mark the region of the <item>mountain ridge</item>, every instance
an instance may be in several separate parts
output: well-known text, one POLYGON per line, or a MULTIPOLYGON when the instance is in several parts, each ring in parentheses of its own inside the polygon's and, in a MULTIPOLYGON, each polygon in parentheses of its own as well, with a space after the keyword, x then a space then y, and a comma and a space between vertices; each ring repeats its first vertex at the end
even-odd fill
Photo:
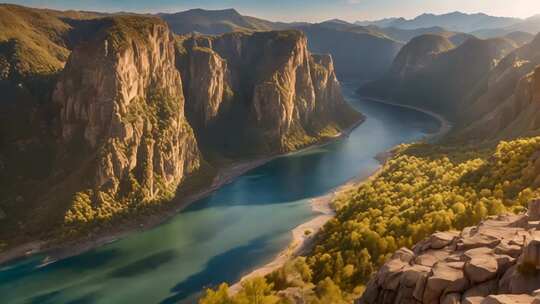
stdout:
POLYGON ((474 88, 496 64, 503 57, 518 46, 511 40, 502 38, 484 40, 476 38, 471 38, 454 48, 449 48, 448 39, 439 35, 435 43, 424 43, 438 35, 432 34, 417 37, 409 42, 401 51, 393 62, 393 67, 380 79, 367 84, 358 90, 359 94, 371 95, 392 100, 398 100, 402 103, 425 107, 442 114, 453 120, 459 119, 461 103, 467 96, 470 90, 474 88), (399 62, 400 58, 414 58, 414 62, 421 64, 406 69, 400 68, 407 62, 399 62), (395 71, 406 72, 395 75, 395 71), (423 44, 427 49, 422 48, 423 44))
POLYGON ((478 30, 500 28, 513 25, 521 21, 521 19, 508 17, 498 17, 492 16, 482 13, 469 14, 456 11, 454 12, 436 15, 438 14, 425 13, 412 19, 396 18, 398 19, 385 19, 372 21, 358 22, 358 24, 365 25, 379 25, 383 27, 395 27, 403 29, 414 29, 426 27, 440 26, 450 30, 464 32, 471 32, 478 30))

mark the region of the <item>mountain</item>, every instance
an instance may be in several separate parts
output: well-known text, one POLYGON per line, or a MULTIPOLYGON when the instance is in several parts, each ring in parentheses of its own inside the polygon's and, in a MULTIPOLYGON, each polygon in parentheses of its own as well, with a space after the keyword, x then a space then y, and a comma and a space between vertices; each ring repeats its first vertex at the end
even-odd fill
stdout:
POLYGON ((365 85, 359 90, 360 94, 378 97, 427 108, 446 115, 452 119, 457 119, 462 112, 461 104, 472 90, 503 57, 516 48, 516 44, 511 40, 502 38, 483 40, 472 37, 454 49, 451 42, 446 37, 434 35, 425 35, 413 39, 401 50, 388 73, 381 79, 365 85))
POLYGON ((308 38, 309 49, 315 53, 327 53, 331 54, 335 62, 335 66, 338 76, 345 78, 355 78, 361 80, 367 80, 374 79, 382 75, 390 66, 394 58, 399 51, 403 44, 395 41, 389 38, 383 33, 364 27, 339 24, 339 27, 334 24, 322 23, 318 24, 300 26, 295 28, 305 33, 308 38))
POLYGON ((539 120, 540 110, 536 101, 540 95, 540 72, 537 68, 540 63, 540 39, 538 35, 534 40, 511 53, 505 58, 486 76, 484 81, 472 95, 467 102, 468 106, 466 110, 468 123, 461 133, 462 136, 477 138, 500 139, 514 138, 520 136, 529 136, 539 134, 540 130, 539 120))
MULTIPOLYGON (((63 15, 56 16, 46 13, 49 19, 41 18, 43 12, 27 8, 2 6, 10 14, 15 15, 25 22, 29 33, 34 33, 41 26, 59 25, 66 30, 59 36, 41 36, 46 45, 62 44, 66 57, 41 76, 41 71, 18 62, 7 66, 10 75, 22 68, 31 72, 28 77, 3 79, 0 85, 13 94, 3 95, 0 111, 8 122, 0 128, 3 143, 0 155, 3 164, 0 179, 5 182, 1 193, 1 206, 7 217, 2 223, 1 239, 24 237, 20 234, 14 235, 6 228, 21 223, 20 229, 33 236, 45 233, 56 234, 63 225, 76 226, 92 222, 98 222, 145 207, 148 203, 171 198, 180 182, 199 169, 201 160, 195 137, 184 116, 180 74, 174 66, 174 43, 166 24, 158 18, 140 17, 120 17, 91 19, 83 22, 67 20, 63 15), (28 85, 37 77, 47 79, 38 86, 28 85), (69 37, 73 45, 60 41, 57 37, 69 37), (23 131, 14 129, 19 124, 25 124, 23 131), (23 118, 11 125, 14 118, 23 118)), ((28 49, 29 54, 50 55, 51 49, 28 49)), ((32 39, 24 33, 18 39, 32 39)))
POLYGON ((75 12, 66 13, 0 4, 1 21, 13 20, 10 26, 20 26, 22 30, 12 32, 9 27, 1 28, 0 69, 0 173, 0 243, 7 247, 34 240, 91 236, 108 227, 112 221, 132 220, 145 214, 174 208, 174 204, 167 204, 174 198, 181 199, 210 185, 225 161, 277 155, 333 138, 363 119, 344 102, 330 55, 313 55, 308 51, 306 37, 298 31, 284 31, 257 33, 234 33, 219 37, 175 36, 165 21, 155 16, 125 15, 105 16, 75 12), (210 136, 214 130, 231 141, 212 142, 210 136))
POLYGON ((409 43, 402 48, 394 61, 389 73, 394 76, 404 78, 431 65, 434 59, 440 54, 448 51, 454 48, 455 46, 449 39, 441 35, 427 34, 415 38, 409 43))
POLYGON ((306 37, 299 31, 290 30, 277 32, 259 32, 251 34, 231 33, 219 37, 193 36, 181 41, 183 51, 179 59, 179 68, 183 73, 185 97, 194 102, 187 105, 187 113, 201 143, 206 147, 225 155, 237 156, 252 153, 256 154, 292 151, 319 141, 325 136, 332 136, 355 123, 359 118, 346 103, 340 93, 340 86, 334 71, 332 57, 328 55, 311 55, 307 47, 308 43, 306 37))
POLYGON ((402 45, 388 37, 382 32, 368 28, 355 25, 339 19, 335 19, 316 24, 302 23, 287 23, 272 22, 240 15, 236 10, 220 10, 219 11, 196 9, 172 14, 159 14, 169 25, 176 34, 183 34, 197 32, 202 34, 213 35, 234 32, 256 32, 260 31, 294 29, 302 31, 308 36, 308 46, 311 52, 332 55, 337 73, 341 77, 352 77, 364 80, 373 79, 381 75, 389 66, 402 45))
POLYGON ((516 23, 509 26, 497 28, 484 29, 480 29, 472 33, 478 36, 487 38, 506 35, 513 32, 524 32, 528 33, 532 35, 536 35, 540 30, 540 15, 535 16, 531 17, 516 23))
POLYGON ((401 18, 393 17, 391 18, 386 18, 378 20, 366 21, 358 21, 354 22, 354 24, 362 26, 368 26, 387 27, 392 27, 394 23, 395 24, 403 22, 407 21, 405 20, 407 19, 400 17, 401 18))
POLYGON ((374 25, 384 27, 393 27, 401 29, 414 29, 434 27, 442 27, 450 31, 467 32, 472 32, 478 30, 501 28, 511 26, 522 21, 521 19, 504 17, 496 17, 487 15, 482 13, 472 14, 467 14, 459 12, 454 12, 440 15, 432 14, 423 14, 413 19, 409 20, 401 18, 399 19, 384 19, 379 21, 365 22, 359 22, 360 25, 374 25))
POLYGON ((392 27, 379 27, 371 25, 367 27, 375 31, 382 33, 392 39, 399 42, 406 43, 416 37, 427 34, 435 34, 443 36, 449 39, 454 45, 458 46, 466 40, 475 36, 469 34, 457 32, 452 32, 445 29, 441 27, 436 27, 413 29, 411 30, 407 29, 403 29, 392 27))
POLYGON ((525 32, 520 31, 516 31, 505 35, 504 38, 506 38, 512 40, 516 45, 521 47, 522 46, 531 42, 535 37, 535 35, 525 32))
POLYGON ((233 9, 217 10, 192 9, 187 11, 169 14, 163 13, 157 15, 167 22, 172 30, 178 34, 185 34, 195 32, 213 35, 217 35, 235 31, 243 31, 247 32, 258 31, 266 31, 283 28, 280 23, 276 23, 252 17, 244 16, 233 9))
POLYGON ((512 31, 522 31, 527 32, 533 34, 537 34, 540 30, 540 15, 536 15, 526 19, 522 22, 513 25, 508 27, 507 28, 512 31))

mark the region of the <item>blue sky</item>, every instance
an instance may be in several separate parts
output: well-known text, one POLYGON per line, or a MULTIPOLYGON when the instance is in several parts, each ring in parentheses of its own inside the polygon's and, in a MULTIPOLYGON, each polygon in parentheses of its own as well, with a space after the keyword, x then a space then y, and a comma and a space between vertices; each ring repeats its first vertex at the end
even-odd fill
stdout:
POLYGON ((540 0, 149 0, 12 0, 7 2, 36 7, 45 7, 59 9, 70 9, 104 11, 165 12, 174 12, 194 8, 218 9, 227 8, 235 8, 244 14, 273 20, 288 21, 319 21, 336 18, 352 21, 356 20, 377 19, 385 17, 399 16, 410 18, 425 12, 438 13, 443 13, 457 10, 470 13, 481 12, 493 15, 502 16, 528 17, 540 13, 540 0))

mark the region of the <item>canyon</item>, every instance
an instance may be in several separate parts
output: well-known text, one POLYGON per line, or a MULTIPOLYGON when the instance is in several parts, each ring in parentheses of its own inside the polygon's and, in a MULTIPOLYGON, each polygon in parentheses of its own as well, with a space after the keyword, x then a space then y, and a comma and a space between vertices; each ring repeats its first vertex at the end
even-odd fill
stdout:
POLYGON ((337 19, 320 22, 275 22, 239 14, 235 9, 211 10, 196 9, 175 13, 143 14, 48 10, 0 3, 0 185, 0 292, 14 302, 70 301, 192 303, 251 303, 252 296, 269 303, 539 303, 538 254, 540 135, 540 36, 533 36, 538 18, 520 19, 454 12, 442 15, 424 14, 412 20, 397 18, 351 23, 337 19), (318 214, 312 199, 330 192, 326 200, 325 226, 300 225, 318 214), (273 259, 280 262, 260 276, 241 277, 273 259), (300 251, 293 247, 301 239, 300 251))
POLYGON ((14 93, 3 96, 1 113, 5 123, 1 129, 3 145, 0 152, 2 180, 7 186, 2 189, 2 246, 8 248, 24 242, 40 239, 80 237, 81 232, 92 228, 94 234, 109 222, 160 208, 179 194, 185 196, 204 189, 222 167, 231 163, 281 154, 333 139, 364 119, 344 101, 330 55, 313 55, 308 51, 306 37, 298 31, 224 35, 220 37, 176 36, 164 21, 156 17, 134 16, 105 17, 95 14, 73 17, 59 12, 4 5, 0 8, 8 16, 16 16, 32 32, 59 28, 56 36, 42 36, 42 45, 31 44, 20 30, 8 42, 13 47, 2 54, 3 70, 2 88, 14 93), (43 65, 50 69, 31 68, 34 75, 27 75, 22 68, 38 63, 33 59, 43 55, 43 65), (27 172, 20 169, 28 159, 39 164, 40 170, 30 167, 27 172), (52 47, 59 49, 59 55, 53 59, 47 51, 52 47), (24 132, 12 126, 27 123, 24 132), (27 13, 33 18, 20 18, 27 13), (15 234, 13 227, 20 227, 15 234))

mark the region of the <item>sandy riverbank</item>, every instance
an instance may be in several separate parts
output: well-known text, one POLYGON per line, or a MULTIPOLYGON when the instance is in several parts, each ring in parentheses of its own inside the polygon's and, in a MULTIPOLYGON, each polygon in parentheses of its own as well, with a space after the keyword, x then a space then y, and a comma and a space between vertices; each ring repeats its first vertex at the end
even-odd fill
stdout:
POLYGON ((322 196, 310 199, 310 205, 313 212, 318 215, 309 221, 298 226, 291 231, 292 235, 291 241, 288 247, 279 253, 277 257, 269 263, 257 269, 242 277, 240 281, 231 286, 229 290, 233 294, 239 291, 241 287, 241 282, 247 279, 264 276, 283 266, 288 261, 296 257, 306 253, 310 249, 314 239, 317 234, 327 222, 335 216, 335 211, 332 205, 334 198, 342 192, 360 185, 376 177, 380 169, 373 173, 363 176, 356 177, 326 194, 322 196))
MULTIPOLYGON (((291 231, 292 235, 291 241, 288 247, 279 253, 277 257, 269 263, 255 270, 244 276, 229 289, 233 294, 239 291, 241 287, 241 282, 248 279, 267 275, 281 267, 288 261, 296 257, 308 252, 317 233, 322 229, 325 224, 335 216, 335 211, 332 206, 332 202, 337 195, 349 189, 358 187, 362 184, 374 179, 379 175, 385 162, 392 156, 391 150, 378 153, 375 157, 382 165, 374 172, 365 176, 357 176, 343 185, 338 187, 327 194, 310 200, 310 204, 313 211, 319 215, 309 221, 298 226, 291 231), (309 230, 309 234, 304 233, 309 230)), ((447 134, 451 130, 452 126, 449 121, 442 116, 431 111, 408 105, 402 105, 379 99, 360 97, 372 101, 415 110, 429 115, 437 119, 440 123, 440 127, 438 131, 427 135, 425 140, 434 141, 439 140, 447 134)))
POLYGON ((221 169, 216 175, 210 187, 188 196, 177 198, 170 202, 170 208, 142 218, 137 218, 131 222, 123 223, 110 229, 101 231, 95 235, 82 239, 54 244, 46 240, 41 240, 29 242, 12 248, 0 253, 0 265, 4 264, 16 259, 23 258, 38 254, 45 254, 44 263, 48 263, 81 254, 92 249, 111 243, 135 233, 151 229, 165 222, 184 209, 193 203, 210 195, 225 185, 230 183, 240 176, 253 169, 263 165, 277 158, 306 151, 312 149, 320 148, 348 135, 366 120, 363 116, 358 122, 335 136, 324 140, 318 144, 312 145, 300 150, 284 154, 279 154, 236 163, 221 169))

